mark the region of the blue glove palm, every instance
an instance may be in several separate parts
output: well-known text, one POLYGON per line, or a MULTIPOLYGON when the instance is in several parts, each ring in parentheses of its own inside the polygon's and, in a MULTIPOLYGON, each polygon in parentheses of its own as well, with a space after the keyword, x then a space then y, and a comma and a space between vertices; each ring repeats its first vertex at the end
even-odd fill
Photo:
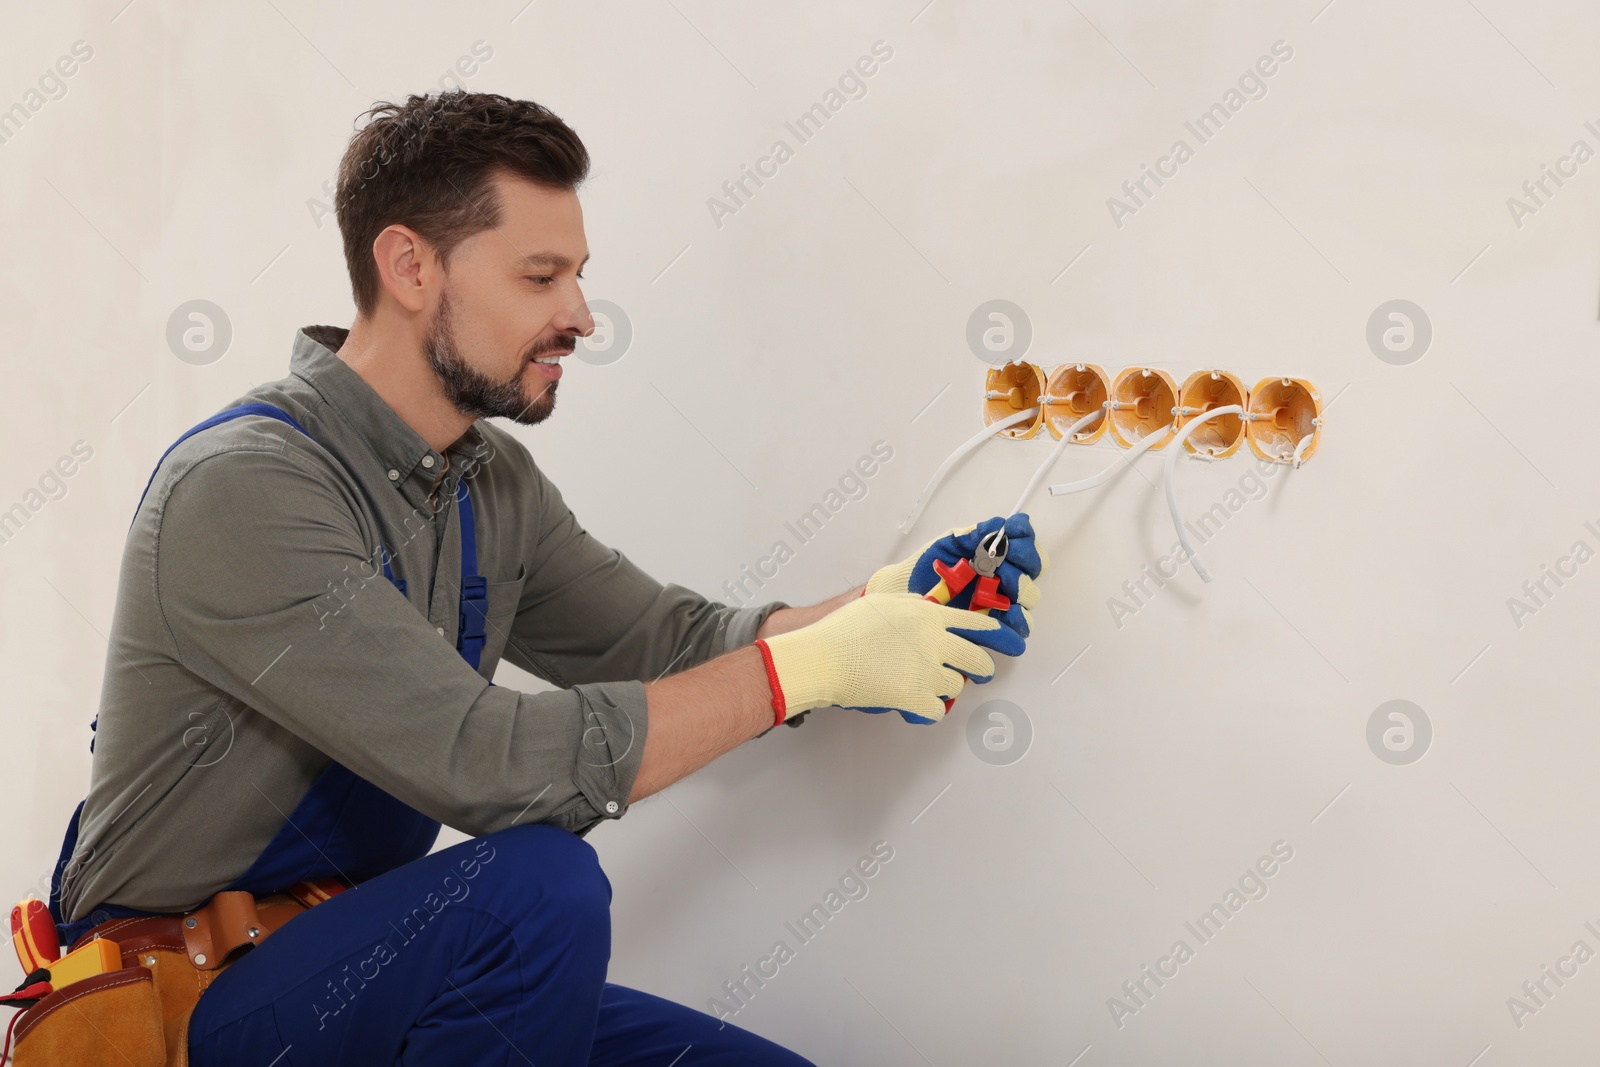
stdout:
MULTIPOLYGON (((902 562, 878 570, 867 583, 866 592, 908 592, 925 596, 943 580, 933 564, 953 567, 962 561, 971 561, 982 539, 1004 525, 1009 542, 1005 561, 997 571, 998 591, 1012 602, 1005 611, 986 613, 1001 623, 1000 628, 976 630, 951 627, 951 632, 996 653, 1014 657, 1022 653, 1031 630, 1029 611, 1038 601, 1039 592, 1034 582, 1048 566, 1048 560, 1038 545, 1027 514, 1017 514, 1007 518, 995 517, 970 527, 951 530, 923 546, 917 553, 902 562)), ((975 578, 948 602, 951 607, 969 609, 979 582, 975 578)), ((983 685, 992 675, 978 677, 969 675, 968 679, 983 685)), ((926 721, 905 716, 908 722, 926 721)))
MULTIPOLYGON (((1019 513, 1008 518, 992 517, 965 531, 948 533, 927 546, 916 560, 907 579, 908 590, 924 596, 942 580, 933 565, 936 559, 949 568, 962 560, 970 561, 984 537, 1005 526, 1008 543, 1006 558, 996 573, 999 592, 1010 600, 1010 607, 1000 613, 988 613, 1002 622, 1002 629, 971 634, 970 639, 1001 654, 1015 656, 1022 653, 1032 628, 1026 609, 1037 601, 1037 589, 1031 585, 1042 573, 1047 562, 1038 546, 1027 514, 1019 513)), ((973 580, 949 601, 950 607, 969 608, 979 582, 973 580)))

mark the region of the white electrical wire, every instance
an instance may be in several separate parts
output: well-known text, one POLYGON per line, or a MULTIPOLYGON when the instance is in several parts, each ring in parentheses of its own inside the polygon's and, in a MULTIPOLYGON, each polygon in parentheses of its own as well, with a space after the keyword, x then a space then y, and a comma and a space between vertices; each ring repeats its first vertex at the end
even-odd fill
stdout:
POLYGON ((901 534, 907 533, 920 516, 932 494, 943 479, 958 461, 981 444, 1005 429, 1031 418, 1039 413, 1039 407, 1034 406, 990 424, 954 450, 934 473, 908 515, 898 528, 901 534))
POLYGON ((1183 520, 1176 493, 1176 470, 1178 457, 1182 454, 1184 441, 1197 429, 1209 420, 1231 414, 1244 415, 1241 405, 1224 405, 1207 411, 1187 423, 1177 434, 1171 444, 1165 467, 1165 492, 1171 516, 1181 544, 1196 572, 1205 582, 1210 582, 1212 577, 1197 554, 1183 520))
POLYGON ((1316 432, 1314 429, 1312 433, 1306 434, 1297 444, 1294 449, 1291 457, 1294 466, 1297 470, 1304 462, 1303 455, 1312 442, 1316 432))
POLYGON ((1067 445, 1073 441, 1079 431, 1096 419, 1105 415, 1105 408, 1101 407, 1096 409, 1074 423, 1065 431, 1045 461, 1036 471, 1023 491, 1021 496, 1009 514, 1014 515, 1022 512, 1025 505, 1062 453, 1067 445))
POLYGON ((1170 424, 1145 436, 1124 455, 1097 474, 1074 482, 1060 483, 1049 486, 1047 491, 1053 496, 1067 495, 1096 488, 1107 480, 1125 463, 1130 463, 1145 451, 1155 446, 1171 434, 1173 428, 1170 424))

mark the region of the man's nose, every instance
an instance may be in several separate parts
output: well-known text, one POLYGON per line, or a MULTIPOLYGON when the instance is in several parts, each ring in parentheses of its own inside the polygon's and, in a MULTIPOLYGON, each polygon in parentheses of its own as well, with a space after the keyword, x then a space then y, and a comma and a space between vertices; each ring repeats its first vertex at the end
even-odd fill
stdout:
POLYGON ((562 312, 555 324, 560 331, 576 337, 587 337, 594 331, 595 324, 586 303, 580 294, 576 303, 562 312))

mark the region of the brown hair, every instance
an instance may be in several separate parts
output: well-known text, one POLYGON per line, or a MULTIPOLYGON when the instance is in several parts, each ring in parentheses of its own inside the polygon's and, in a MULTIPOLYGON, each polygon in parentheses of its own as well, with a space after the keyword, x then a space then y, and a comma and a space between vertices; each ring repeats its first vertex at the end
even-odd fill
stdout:
POLYGON ((499 223, 501 206, 491 181, 498 170, 544 185, 573 190, 589 175, 589 154, 575 132, 553 113, 536 103, 458 89, 432 95, 410 95, 403 104, 381 102, 359 116, 372 119, 354 134, 339 167, 335 207, 357 311, 367 316, 375 309, 382 284, 371 248, 378 234, 391 224, 402 223, 423 236, 447 267, 451 252, 461 241, 499 223))

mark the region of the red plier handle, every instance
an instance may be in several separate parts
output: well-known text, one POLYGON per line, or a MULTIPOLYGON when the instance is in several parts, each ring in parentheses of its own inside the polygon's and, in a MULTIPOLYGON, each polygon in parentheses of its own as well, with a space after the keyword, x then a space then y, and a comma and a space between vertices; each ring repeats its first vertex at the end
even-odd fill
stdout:
MULTIPOLYGON (((1006 557, 1007 541, 1003 526, 981 540, 971 561, 959 560, 953 566, 935 558, 932 565, 940 580, 923 599, 946 605, 976 579, 977 583, 967 609, 987 614, 992 609, 1007 611, 1011 605, 1010 599, 999 592, 998 568, 1006 557)), ((947 713, 956 698, 943 698, 947 713)))

